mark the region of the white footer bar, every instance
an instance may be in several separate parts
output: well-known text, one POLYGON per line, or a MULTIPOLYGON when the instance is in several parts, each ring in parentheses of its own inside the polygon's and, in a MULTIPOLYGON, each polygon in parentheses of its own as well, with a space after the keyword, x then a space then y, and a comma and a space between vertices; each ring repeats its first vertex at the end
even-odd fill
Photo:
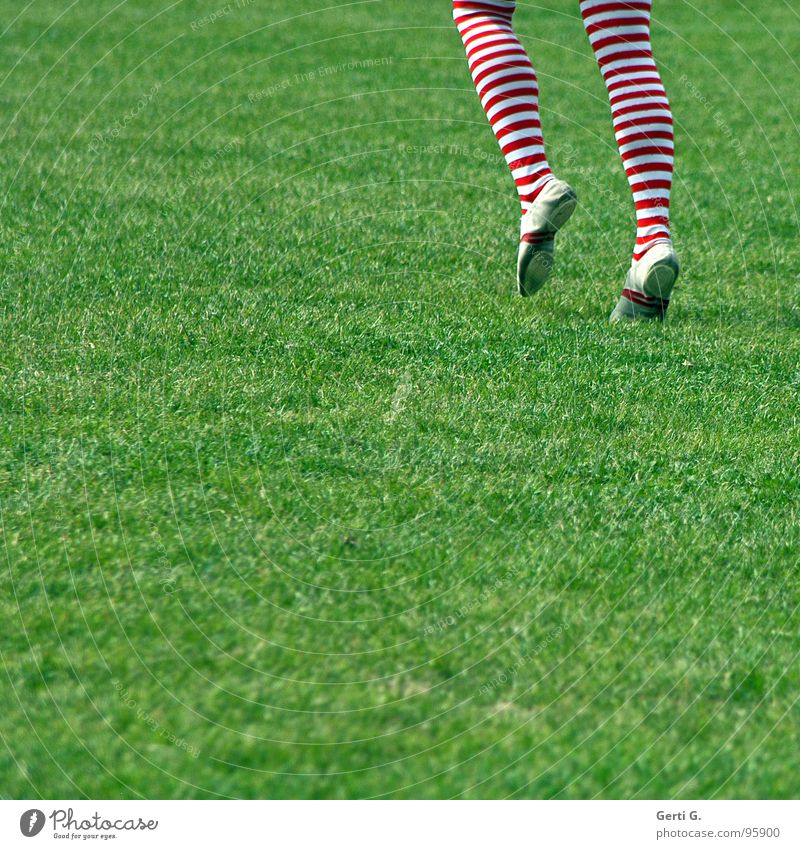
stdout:
POLYGON ((521 801, 515 802, 471 801, 347 802, 319 801, 0 801, 0 847, 79 844, 148 847, 276 847, 370 849, 450 849, 585 847, 589 849, 642 849, 648 847, 738 847, 786 849, 800 847, 800 802, 756 801, 633 802, 617 801, 521 801))

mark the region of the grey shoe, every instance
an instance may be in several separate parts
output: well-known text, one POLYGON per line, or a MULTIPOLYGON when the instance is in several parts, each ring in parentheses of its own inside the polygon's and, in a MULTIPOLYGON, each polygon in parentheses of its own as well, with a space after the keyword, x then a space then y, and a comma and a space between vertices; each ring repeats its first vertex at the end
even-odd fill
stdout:
POLYGON ((546 184, 522 219, 521 238, 518 255, 517 277, 519 295, 528 296, 538 291, 546 282, 554 263, 555 235, 571 216, 577 206, 577 194, 565 181, 554 179, 546 184))
POLYGON ((671 244, 664 243, 654 245, 639 262, 634 262, 628 272, 622 294, 610 317, 611 323, 655 319, 663 322, 669 303, 672 290, 680 272, 679 260, 671 244))

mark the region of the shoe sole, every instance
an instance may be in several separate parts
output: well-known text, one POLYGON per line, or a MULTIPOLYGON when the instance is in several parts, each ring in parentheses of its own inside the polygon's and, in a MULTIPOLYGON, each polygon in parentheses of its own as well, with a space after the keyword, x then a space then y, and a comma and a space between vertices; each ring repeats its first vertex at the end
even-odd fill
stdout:
POLYGON ((656 299, 661 302, 654 306, 647 306, 634 303, 622 295, 610 317, 610 323, 654 320, 664 322, 670 295, 679 274, 679 265, 675 257, 666 257, 654 264, 648 273, 644 287, 647 292, 658 292, 658 295, 647 295, 647 297, 656 299))
POLYGON ((535 243, 522 242, 518 257, 518 267, 517 271, 518 291, 521 296, 526 297, 534 294, 542 288, 548 278, 554 263, 554 241, 556 233, 560 230, 573 214, 577 205, 577 194, 571 189, 560 198, 547 220, 549 228, 536 234, 542 241, 535 243))

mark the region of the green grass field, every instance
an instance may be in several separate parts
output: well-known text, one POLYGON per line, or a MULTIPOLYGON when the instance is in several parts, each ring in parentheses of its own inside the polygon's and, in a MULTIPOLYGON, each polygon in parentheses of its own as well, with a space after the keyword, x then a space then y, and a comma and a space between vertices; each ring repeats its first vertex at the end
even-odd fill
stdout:
POLYGON ((560 241, 558 272, 538 298, 514 295, 517 195, 476 98, 446 0, 161 2, 3 3, 0 417, 1 605, 0 796, 13 797, 797 797, 800 736, 799 427, 800 351, 797 88, 800 17, 790 0, 655 2, 654 42, 676 115, 677 154, 673 233, 685 268, 667 326, 610 327, 605 320, 620 291, 633 236, 632 205, 613 139, 606 95, 580 21, 577 0, 547 0, 521 7, 517 23, 539 71, 550 161, 580 192, 582 204, 560 241))

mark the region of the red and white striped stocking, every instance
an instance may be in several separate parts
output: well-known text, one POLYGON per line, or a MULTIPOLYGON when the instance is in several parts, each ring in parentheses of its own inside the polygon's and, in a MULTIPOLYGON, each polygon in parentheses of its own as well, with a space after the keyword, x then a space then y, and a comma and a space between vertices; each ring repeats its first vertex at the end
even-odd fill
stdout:
POLYGON ((615 134, 636 207, 637 231, 634 259, 638 261, 656 243, 670 242, 669 207, 674 163, 673 120, 668 99, 652 53, 650 37, 650 17, 652 0, 639 0, 635 2, 611 2, 607 0, 582 0, 580 5, 585 27, 609 93, 615 134))
POLYGON ((554 177, 546 159, 538 105, 538 84, 535 71, 524 49, 512 30, 512 18, 516 4, 515 0, 493 0, 489 3, 478 0, 453 0, 453 16, 466 49, 469 66, 479 97, 516 183, 524 214, 544 185, 554 177))

